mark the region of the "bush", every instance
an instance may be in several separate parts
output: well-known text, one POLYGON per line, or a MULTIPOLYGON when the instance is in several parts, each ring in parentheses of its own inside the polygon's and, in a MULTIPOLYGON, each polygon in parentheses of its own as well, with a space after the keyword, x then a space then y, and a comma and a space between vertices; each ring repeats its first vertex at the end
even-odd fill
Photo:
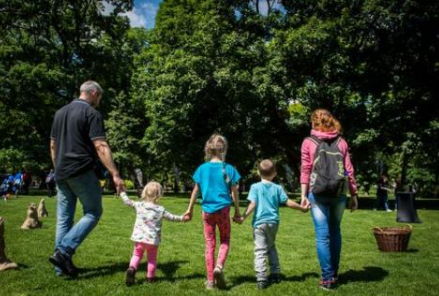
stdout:
POLYGON ((133 181, 129 180, 124 180, 125 184, 127 190, 135 189, 135 186, 133 181))

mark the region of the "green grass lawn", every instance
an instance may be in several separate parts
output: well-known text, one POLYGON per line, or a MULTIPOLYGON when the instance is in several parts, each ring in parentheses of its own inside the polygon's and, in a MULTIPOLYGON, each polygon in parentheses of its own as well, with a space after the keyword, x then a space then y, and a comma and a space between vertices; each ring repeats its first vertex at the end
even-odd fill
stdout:
MULTIPOLYGON (((334 295, 439 295, 439 211, 419 209, 418 213, 423 223, 413 225, 414 230, 409 246, 409 253, 382 253, 378 251, 371 229, 375 226, 396 226, 395 213, 362 210, 352 213, 346 210, 342 224, 343 244, 339 289, 329 292, 318 289, 319 272, 312 221, 309 213, 305 214, 285 208, 281 208, 281 224, 277 240, 277 245, 282 271, 285 277, 282 283, 270 286, 266 291, 258 291, 254 282, 252 228, 249 221, 242 225, 233 224, 231 247, 225 271, 230 290, 206 292, 204 288, 205 275, 204 258, 204 246, 200 206, 196 206, 194 218, 190 223, 173 223, 165 221, 162 232, 163 240, 159 250, 158 282, 153 284, 146 283, 144 279, 146 264, 142 264, 137 275, 137 285, 126 287, 124 281, 133 246, 130 237, 135 217, 134 210, 123 205, 121 201, 108 196, 104 200, 104 214, 99 224, 78 250, 74 258, 75 264, 84 270, 76 280, 56 277, 48 258, 52 253, 54 244, 56 199, 45 199, 49 217, 43 219, 43 229, 20 231, 29 202, 38 202, 40 196, 18 198, 7 202, 0 201, 0 216, 5 217, 5 237, 8 257, 20 265, 20 269, 0 272, 0 295, 207 295, 324 295, 330 293, 334 295)), ((165 197, 160 202, 170 211, 177 214, 185 212, 189 199, 165 197)), ((83 212, 78 208, 78 219, 83 212)))

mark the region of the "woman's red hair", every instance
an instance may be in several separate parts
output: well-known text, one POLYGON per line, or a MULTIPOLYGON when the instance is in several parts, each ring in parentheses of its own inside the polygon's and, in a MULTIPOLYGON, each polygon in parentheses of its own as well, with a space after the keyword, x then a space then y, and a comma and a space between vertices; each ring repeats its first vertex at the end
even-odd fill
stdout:
POLYGON ((340 123, 328 110, 324 109, 317 109, 312 113, 311 118, 312 129, 323 132, 329 132, 338 131, 340 134, 342 131, 342 127, 340 123))

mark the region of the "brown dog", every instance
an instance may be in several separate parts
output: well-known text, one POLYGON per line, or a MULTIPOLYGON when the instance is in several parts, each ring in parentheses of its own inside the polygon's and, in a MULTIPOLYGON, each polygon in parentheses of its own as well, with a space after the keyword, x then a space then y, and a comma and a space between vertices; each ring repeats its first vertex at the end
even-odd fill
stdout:
POLYGON ((22 226, 21 225, 21 229, 31 229, 40 228, 42 227, 42 223, 38 220, 37 208, 36 204, 32 203, 31 203, 27 211, 27 217, 22 226))
POLYGON ((45 203, 44 199, 41 199, 38 206, 38 218, 47 217, 48 217, 48 213, 46 207, 45 208, 45 203))

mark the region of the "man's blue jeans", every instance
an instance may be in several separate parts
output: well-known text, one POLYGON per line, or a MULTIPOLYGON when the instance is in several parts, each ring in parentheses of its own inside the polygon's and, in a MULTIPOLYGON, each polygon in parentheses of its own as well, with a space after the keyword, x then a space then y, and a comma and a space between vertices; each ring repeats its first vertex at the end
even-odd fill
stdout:
POLYGON ((315 196, 311 192, 309 195, 309 200, 311 204, 311 213, 315 229, 316 237, 317 254, 322 272, 322 280, 330 280, 334 275, 338 273, 342 241, 340 226, 344 210, 346 206, 346 196, 341 196, 335 198, 315 196))
POLYGON ((102 199, 99 181, 93 170, 87 172, 78 176, 63 180, 57 181, 57 217, 56 240, 55 247, 65 254, 72 256, 77 248, 97 224, 102 214, 102 199), (74 226, 74 220, 76 205, 78 198, 83 207, 83 216, 74 226))

